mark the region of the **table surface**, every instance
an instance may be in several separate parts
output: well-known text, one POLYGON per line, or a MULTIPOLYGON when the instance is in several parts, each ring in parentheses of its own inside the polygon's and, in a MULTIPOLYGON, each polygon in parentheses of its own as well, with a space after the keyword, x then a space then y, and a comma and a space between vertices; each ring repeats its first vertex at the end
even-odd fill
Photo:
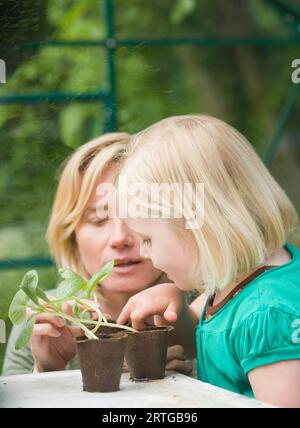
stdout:
POLYGON ((38 374, 30 374, 5 377, 0 377, 0 408, 24 408, 28 407, 37 408, 74 408, 78 407, 95 408, 201 408, 224 407, 269 407, 267 404, 235 394, 172 371, 167 371, 165 379, 147 382, 134 382, 129 379, 129 374, 124 373, 121 380, 120 391, 109 393, 93 393, 83 392, 80 370, 73 370, 38 374))

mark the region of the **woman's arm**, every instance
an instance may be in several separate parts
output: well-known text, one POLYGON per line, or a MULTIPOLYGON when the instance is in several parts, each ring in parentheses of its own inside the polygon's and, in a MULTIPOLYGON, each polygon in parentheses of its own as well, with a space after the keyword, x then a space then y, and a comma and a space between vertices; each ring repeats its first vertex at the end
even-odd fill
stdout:
POLYGON ((6 376, 22 374, 27 374, 32 372, 34 364, 33 357, 29 345, 21 350, 16 352, 15 348, 15 344, 18 337, 24 325, 17 325, 12 328, 7 345, 2 371, 2 376, 6 376))
POLYGON ((247 374, 255 397, 258 400, 280 407, 300 407, 300 359, 283 361, 258 367, 252 370, 247 374))

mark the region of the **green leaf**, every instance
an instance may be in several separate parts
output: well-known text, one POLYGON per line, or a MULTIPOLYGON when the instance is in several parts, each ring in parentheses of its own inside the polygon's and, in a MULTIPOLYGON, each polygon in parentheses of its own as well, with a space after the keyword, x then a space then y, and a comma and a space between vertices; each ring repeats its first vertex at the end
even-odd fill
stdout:
POLYGON ((80 317, 81 312, 79 306, 78 307, 77 303, 74 303, 73 308, 73 312, 75 316, 80 317))
POLYGON ((83 320, 91 320, 92 318, 91 313, 88 311, 82 311, 80 314, 79 318, 83 320))
POLYGON ((14 297, 11 303, 9 310, 9 317, 11 321, 14 325, 23 323, 26 317, 26 309, 29 299, 28 297, 23 290, 19 290, 14 297))
POLYGON ((57 289, 56 295, 57 299, 62 300, 66 299, 75 295, 85 286, 85 282, 83 278, 81 276, 74 272, 70 269, 62 269, 64 268, 58 270, 60 274, 64 280, 60 283, 57 289))
POLYGON ((171 13, 171 22, 176 25, 181 23, 184 19, 194 11, 196 7, 196 3, 195 0, 177 0, 177 1, 171 13))
POLYGON ((114 265, 114 260, 112 260, 104 265, 100 272, 97 273, 93 275, 89 281, 88 281, 86 289, 87 289, 87 298, 90 298, 94 290, 98 283, 102 281, 112 272, 114 265))
POLYGON ((27 321, 24 326, 20 334, 19 335, 15 345, 15 349, 18 350, 22 349, 23 348, 29 343, 32 336, 34 325, 35 325, 36 317, 33 317, 27 321))
POLYGON ((26 294, 34 303, 39 304, 38 299, 36 295, 36 290, 38 283, 38 274, 36 270, 31 270, 26 273, 23 278, 20 287, 26 294))
POLYGON ((47 303, 51 303, 50 299, 48 297, 43 290, 39 287, 37 287, 36 290, 36 295, 45 302, 47 303))

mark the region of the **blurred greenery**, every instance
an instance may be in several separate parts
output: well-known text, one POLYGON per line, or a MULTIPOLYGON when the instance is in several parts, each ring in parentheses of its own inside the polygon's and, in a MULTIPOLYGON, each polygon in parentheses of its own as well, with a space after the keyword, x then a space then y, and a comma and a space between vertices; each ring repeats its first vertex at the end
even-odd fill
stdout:
MULTIPOLYGON (((262 156, 266 149, 276 126, 280 110, 291 85, 291 61, 299 56, 298 45, 274 46, 193 46, 151 47, 140 44, 134 47, 119 47, 116 52, 118 126, 120 130, 135 132, 165 116, 193 112, 206 112, 228 121, 248 137, 262 156)), ((55 189, 55 177, 58 166, 74 148, 101 133, 104 117, 102 105, 98 102, 57 104, 50 102, 32 105, 13 104, 9 105, 0 104, 1 161, 0 168, 0 197, 1 201, 0 222, 0 259, 49 255, 44 236, 55 189)), ((73 41, 77 39, 99 40, 106 36, 106 25, 103 0, 76 1, 72 0, 0 0, 0 26, 1 30, 0 55, 7 63, 7 83, 0 86, 0 95, 65 91, 81 93, 108 89, 106 50, 100 47, 45 47, 38 49, 25 48, 22 44, 33 41, 55 39, 73 41)), ((171 37, 286 37, 293 34, 286 17, 281 16, 268 2, 261 0, 163 0, 113 0, 116 36, 121 39, 171 37)), ((298 101, 271 169, 300 212, 299 184, 300 180, 299 126, 300 99, 298 101)), ((8 305, 25 270, 0 271, 0 318, 6 319, 8 305)), ((39 270, 45 289, 54 287, 56 279, 55 268, 39 270)), ((291 1, 300 7, 300 0, 291 1)), ((298 234, 294 241, 300 243, 298 234)))

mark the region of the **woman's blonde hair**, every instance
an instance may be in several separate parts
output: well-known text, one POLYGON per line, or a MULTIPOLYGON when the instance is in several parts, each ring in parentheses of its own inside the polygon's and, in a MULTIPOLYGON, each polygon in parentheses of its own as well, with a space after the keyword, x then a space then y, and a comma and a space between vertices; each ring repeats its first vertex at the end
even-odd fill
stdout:
POLYGON ((68 267, 80 274, 87 279, 89 275, 84 266, 79 255, 75 235, 75 229, 81 220, 97 181, 105 169, 107 167, 113 163, 118 163, 123 155, 130 137, 127 133, 109 133, 94 139, 77 149, 66 161, 63 165, 63 169, 61 173, 52 211, 46 236, 48 241, 51 253, 58 265, 64 267, 68 267))
MULTIPOLYGON (((242 274, 250 271, 263 263, 271 254, 285 243, 289 234, 298 223, 297 213, 286 194, 271 175, 251 145, 237 130, 220 120, 206 115, 187 115, 167 118, 151 126, 133 137, 127 151, 127 158, 122 173, 127 174, 128 183, 138 183, 147 186, 153 183, 204 183, 204 222, 199 218, 199 227, 192 230, 186 230, 184 235, 190 234, 196 244, 196 258, 191 261, 191 287, 211 294, 225 286, 242 274)), ((170 220, 176 231, 183 231, 186 218, 170 220)), ((160 213, 165 208, 163 199, 160 203, 160 213)))

